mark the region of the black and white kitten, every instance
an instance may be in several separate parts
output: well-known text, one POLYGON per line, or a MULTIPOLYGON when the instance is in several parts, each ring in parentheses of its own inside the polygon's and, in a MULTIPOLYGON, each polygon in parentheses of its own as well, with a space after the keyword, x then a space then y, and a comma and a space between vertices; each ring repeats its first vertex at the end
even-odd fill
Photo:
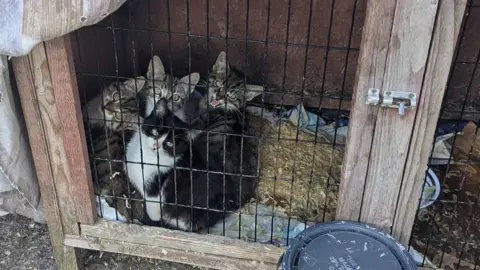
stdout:
MULTIPOLYGON (((200 169, 206 169, 206 163, 203 153, 199 152, 202 147, 196 147, 196 140, 188 130, 192 125, 187 124, 169 111, 159 108, 144 120, 141 130, 135 134, 127 147, 127 167, 130 179, 134 186, 141 191, 146 201, 146 213, 153 222, 160 221, 166 227, 190 231, 198 231, 214 225, 225 217, 224 211, 228 213, 240 208, 239 199, 240 190, 238 179, 233 182, 231 177, 225 177, 225 187, 223 175, 198 171, 200 169), (177 127, 172 130, 171 126, 177 127)), ((217 166, 210 166, 218 171, 221 170, 221 163, 217 163, 217 166)), ((186 111, 192 108, 187 105, 186 111)))
POLYGON ((179 145, 173 152, 173 140, 182 136, 180 129, 174 138, 170 126, 184 126, 182 121, 170 114, 164 117, 166 121, 162 118, 158 118, 154 111, 148 117, 142 120, 141 128, 135 132, 133 136, 127 145, 126 152, 126 166, 125 170, 128 175, 130 181, 146 200, 146 213, 152 221, 160 221, 161 217, 161 211, 159 202, 164 202, 165 198, 164 191, 158 187, 162 184, 157 182, 169 173, 173 168, 176 161, 180 159, 184 151, 179 151, 179 145))

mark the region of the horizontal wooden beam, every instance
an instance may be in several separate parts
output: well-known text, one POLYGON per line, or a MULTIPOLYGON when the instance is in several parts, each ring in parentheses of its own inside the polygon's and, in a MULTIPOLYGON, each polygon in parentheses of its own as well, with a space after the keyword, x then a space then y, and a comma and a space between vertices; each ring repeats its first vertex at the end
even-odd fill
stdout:
POLYGON ((81 236, 67 235, 64 242, 68 246, 112 252, 158 259, 216 269, 274 269, 284 249, 270 245, 246 242, 242 240, 212 235, 206 235, 170 230, 164 228, 144 226, 106 221, 100 218, 95 225, 81 225, 81 236))
POLYGON ((302 101, 300 94, 286 93, 284 97, 280 94, 269 94, 266 91, 265 96, 265 103, 270 104, 275 104, 287 106, 295 106, 301 103, 306 107, 313 108, 331 109, 350 110, 351 106, 351 100, 343 100, 331 98, 323 98, 317 97, 305 96, 302 101))

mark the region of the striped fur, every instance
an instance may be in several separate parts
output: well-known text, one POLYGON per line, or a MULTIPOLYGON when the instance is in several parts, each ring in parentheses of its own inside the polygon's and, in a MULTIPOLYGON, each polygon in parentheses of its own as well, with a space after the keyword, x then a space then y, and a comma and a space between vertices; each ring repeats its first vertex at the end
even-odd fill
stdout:
POLYGON ((133 135, 133 131, 117 132, 112 132, 106 135, 104 129, 96 127, 90 130, 91 137, 88 135, 88 143, 91 160, 92 173, 94 184, 95 193, 102 196, 111 207, 116 208, 119 213, 124 216, 127 220, 131 221, 136 219, 142 222, 143 218, 143 199, 139 192, 135 190, 131 185, 129 194, 128 181, 129 181, 123 170, 123 159, 125 155, 125 151, 123 142, 127 143, 133 135))
POLYGON ((193 91, 200 78, 199 74, 195 73, 179 78, 166 73, 163 64, 158 56, 154 56, 149 64, 146 75, 147 81, 145 86, 140 93, 142 116, 145 117, 149 116, 160 100, 166 101, 167 107, 170 111, 174 112, 180 119, 185 120, 185 117, 182 112, 188 97, 193 91))
POLYGON ((101 93, 87 103, 84 108, 84 119, 88 119, 89 124, 94 127, 102 127, 106 126, 108 130, 112 131, 131 130, 135 130, 137 126, 136 122, 138 121, 138 106, 136 97, 136 93, 145 85, 145 77, 138 77, 137 78, 127 80, 123 82, 114 82, 103 88, 101 93))
POLYGON ((244 107, 246 103, 262 93, 264 89, 262 86, 257 85, 245 84, 246 80, 244 74, 229 65, 226 59, 226 54, 222 51, 219 55, 213 67, 212 71, 209 75, 208 88, 209 86, 207 99, 210 107, 215 108, 222 108, 229 110, 237 110, 244 107))

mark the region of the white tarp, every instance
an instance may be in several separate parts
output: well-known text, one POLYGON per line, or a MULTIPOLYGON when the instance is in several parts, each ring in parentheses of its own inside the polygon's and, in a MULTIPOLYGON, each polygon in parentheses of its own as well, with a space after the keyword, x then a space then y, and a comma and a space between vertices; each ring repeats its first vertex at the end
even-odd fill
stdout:
POLYGON ((117 9, 126 1, 124 0, 16 0, 0 0, 0 54, 12 56, 20 56, 28 54, 34 46, 40 42, 52 39, 69 33, 84 26, 91 25, 97 23, 117 9))
POLYGON ((40 222, 44 221, 43 213, 40 203, 40 194, 32 159, 30 148, 27 139, 27 135, 20 107, 11 87, 7 61, 7 56, 0 56, 0 144, 0 209, 7 212, 20 214, 28 217, 40 222))
POLYGON ((39 186, 37 181, 30 148, 17 93, 13 92, 11 86, 7 60, 7 56, 22 56, 28 54, 38 43, 67 34, 84 26, 95 24, 103 19, 121 6, 126 0, 0 0, 0 138, 0 214, 4 211, 29 217, 39 222, 45 222, 40 196, 39 186))

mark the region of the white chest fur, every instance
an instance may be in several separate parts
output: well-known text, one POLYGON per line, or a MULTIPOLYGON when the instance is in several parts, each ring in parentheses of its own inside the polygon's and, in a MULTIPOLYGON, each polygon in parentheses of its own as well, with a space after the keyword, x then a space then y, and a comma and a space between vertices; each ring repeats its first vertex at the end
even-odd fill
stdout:
MULTIPOLYGON (((144 192, 143 187, 154 179, 158 175, 166 172, 173 167, 175 159, 169 155, 161 147, 158 151, 153 149, 153 144, 157 142, 152 138, 145 135, 137 130, 127 146, 126 155, 127 166, 126 167, 126 173, 128 173, 129 178, 133 185, 143 193, 144 192)), ((160 146, 165 138, 160 138, 158 142, 160 146)))
POLYGON ((127 146, 126 153, 126 162, 125 171, 128 175, 130 181, 140 192, 146 200, 146 207, 147 213, 152 220, 156 221, 160 220, 162 216, 161 211, 161 202, 165 202, 165 197, 164 193, 165 187, 165 182, 160 188, 159 195, 153 196, 149 196, 145 194, 145 190, 149 185, 158 176, 169 171, 174 166, 175 158, 170 156, 161 146, 158 150, 153 150, 153 146, 156 142, 160 147, 167 136, 166 135, 160 138, 158 142, 154 139, 145 135, 141 132, 137 130, 127 146))

